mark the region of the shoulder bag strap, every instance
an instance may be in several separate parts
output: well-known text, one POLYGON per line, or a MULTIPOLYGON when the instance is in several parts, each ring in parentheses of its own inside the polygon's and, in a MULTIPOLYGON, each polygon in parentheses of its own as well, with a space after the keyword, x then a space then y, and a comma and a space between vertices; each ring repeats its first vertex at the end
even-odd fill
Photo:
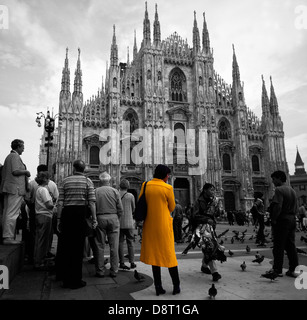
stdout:
POLYGON ((145 194, 146 185, 148 181, 146 181, 144 186, 144 190, 143 193, 145 194))
POLYGON ((124 197, 128 192, 125 192, 121 198, 121 201, 124 197))

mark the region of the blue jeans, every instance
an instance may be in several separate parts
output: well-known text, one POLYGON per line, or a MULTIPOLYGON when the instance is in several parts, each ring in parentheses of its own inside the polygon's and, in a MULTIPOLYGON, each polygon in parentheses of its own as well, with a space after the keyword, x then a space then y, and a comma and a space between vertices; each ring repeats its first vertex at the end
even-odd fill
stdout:
POLYGON ((110 271, 117 272, 118 270, 119 256, 118 258, 119 237, 120 225, 119 220, 117 214, 107 214, 103 215, 97 215, 98 225, 96 229, 95 246, 95 250, 94 255, 97 255, 95 260, 96 264, 96 273, 100 274, 104 274, 105 270, 104 259, 104 253, 106 238, 107 237, 109 243, 110 249, 110 264, 111 266, 110 271))
POLYGON ((134 229, 120 229, 119 244, 119 263, 122 264, 124 263, 124 239, 126 235, 126 240, 128 249, 129 261, 130 263, 134 263, 134 229))

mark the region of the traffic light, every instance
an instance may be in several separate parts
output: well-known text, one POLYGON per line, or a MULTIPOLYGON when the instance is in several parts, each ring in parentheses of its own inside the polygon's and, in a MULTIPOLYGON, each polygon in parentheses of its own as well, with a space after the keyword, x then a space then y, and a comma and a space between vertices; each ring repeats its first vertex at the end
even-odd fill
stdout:
POLYGON ((52 147, 53 145, 53 143, 51 141, 53 140, 53 136, 51 135, 47 135, 49 136, 45 137, 45 141, 48 142, 43 145, 46 147, 52 147))

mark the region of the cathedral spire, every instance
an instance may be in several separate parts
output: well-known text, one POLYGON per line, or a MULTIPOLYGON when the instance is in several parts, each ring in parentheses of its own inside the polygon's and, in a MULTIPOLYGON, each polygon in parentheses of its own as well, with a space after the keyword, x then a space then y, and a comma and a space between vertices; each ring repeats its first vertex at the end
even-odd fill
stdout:
POLYGON ((106 61, 106 71, 105 86, 105 90, 106 94, 107 94, 109 90, 108 91, 109 87, 108 85, 109 81, 109 77, 110 79, 109 74, 109 72, 108 61, 106 61))
POLYGON ((196 11, 194 11, 194 18, 193 35, 193 48, 196 53, 200 51, 200 41, 199 30, 197 24, 196 15, 196 11))
POLYGON ((102 84, 100 94, 102 98, 104 95, 104 79, 102 75, 102 84))
POLYGON ((145 3, 145 15, 143 23, 143 42, 145 46, 151 44, 151 40, 150 25, 150 21, 148 17, 147 4, 147 0, 145 3))
POLYGON ((64 64, 64 67, 62 73, 61 91, 65 92, 70 93, 70 73, 68 57, 68 48, 66 48, 66 56, 64 64))
POLYGON ((205 11, 203 14, 204 21, 203 22, 203 27, 202 40, 202 44, 204 53, 209 54, 210 52, 210 44, 209 33, 207 27, 205 16, 205 11))
POLYGON ((297 147, 297 152, 295 164, 295 173, 294 173, 295 175, 306 174, 305 167, 304 169, 304 164, 301 158, 300 154, 298 150, 298 149, 297 147))
POLYGON ((134 30, 134 41, 133 56, 133 60, 135 60, 137 55, 137 51, 136 36, 136 30, 134 30))
POLYGON ((156 3, 155 8, 155 12, 154 29, 154 33, 153 38, 154 36, 154 42, 155 46, 156 46, 161 43, 161 37, 160 24, 158 16, 157 5, 156 3))
POLYGON ((270 76, 271 87, 270 90, 270 110, 271 114, 275 114, 278 115, 279 113, 278 104, 274 89, 272 81, 272 77, 270 76))
POLYGON ((130 62, 129 51, 129 46, 127 46, 127 66, 129 67, 130 66, 130 62))
POLYGON ((82 73, 81 68, 80 55, 81 51, 79 47, 78 50, 78 56, 77 67, 75 72, 74 87, 74 92, 77 93, 82 93, 82 73))
POLYGON ((262 111, 263 115, 268 115, 269 113, 269 101, 267 92, 263 75, 262 76, 262 111))
POLYGON ((113 36, 111 48, 110 62, 111 66, 117 66, 118 64, 118 48, 116 42, 115 25, 113 25, 113 36))
POLYGON ((233 61, 232 72, 233 80, 233 84, 240 85, 241 83, 240 79, 240 75, 239 66, 238 65, 235 51, 234 44, 233 45, 233 61))

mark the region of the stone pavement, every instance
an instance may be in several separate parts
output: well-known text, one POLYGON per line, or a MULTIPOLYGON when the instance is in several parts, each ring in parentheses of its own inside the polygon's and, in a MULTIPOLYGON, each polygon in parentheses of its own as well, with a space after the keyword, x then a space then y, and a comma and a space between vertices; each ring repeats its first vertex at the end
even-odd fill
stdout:
MULTIPOLYGON (((105 300, 122 301, 127 300, 160 302, 167 301, 200 301, 209 299, 208 291, 212 283, 212 276, 204 274, 200 270, 202 255, 199 248, 189 251, 187 255, 180 254, 187 244, 176 244, 176 249, 181 286, 181 293, 173 297, 171 279, 167 268, 162 268, 162 278, 163 286, 166 291, 164 295, 156 296, 153 283, 151 267, 139 261, 139 254, 140 244, 136 240, 136 257, 137 271, 146 277, 144 282, 138 282, 134 277, 134 270, 127 271, 119 270, 117 277, 113 279, 107 275, 103 278, 96 278, 94 266, 84 259, 83 268, 83 278, 87 283, 86 287, 74 290, 61 288, 61 282, 55 281, 55 275, 49 272, 34 271, 32 265, 25 265, 10 284, 10 288, 0 296, 0 300, 105 300)), ((304 272, 299 279, 295 279, 284 276, 273 281, 260 277, 260 275, 271 268, 272 258, 271 247, 259 248, 252 241, 230 244, 231 229, 236 229, 242 232, 247 227, 227 226, 218 225, 218 234, 229 227, 228 240, 224 238, 226 250, 231 249, 235 254, 231 257, 226 253, 227 261, 223 263, 217 262, 218 270, 222 277, 216 284, 218 292, 215 300, 307 300, 307 255, 303 254, 298 255, 300 263, 304 267, 304 272), (261 264, 253 263, 256 251, 264 255, 265 259, 261 264), (240 265, 244 260, 247 266, 246 271, 241 270, 240 265), (251 252, 247 253, 245 249, 247 243, 251 248, 251 252), (300 289, 295 288, 295 282, 300 289)), ((300 233, 297 237, 297 246, 306 251, 307 245, 300 240, 300 233)), ((253 233, 252 227, 248 227, 248 238, 253 233)), ((287 259, 285 255, 285 267, 287 267, 287 259)), ((107 264, 107 269, 111 265, 107 264)))
MULTIPOLYGON (((9 290, 5 290, 0 300, 153 300, 157 301, 172 300, 209 300, 208 291, 212 283, 212 276, 202 273, 200 269, 201 253, 192 251, 184 258, 178 253, 178 265, 181 283, 181 294, 172 296, 172 284, 167 268, 162 268, 162 280, 163 286, 166 291, 165 295, 156 296, 152 276, 151 267, 138 261, 136 270, 146 277, 144 282, 139 282, 133 277, 134 270, 126 271, 120 270, 116 278, 110 278, 107 272, 105 278, 95 278, 94 266, 85 261, 83 269, 84 279, 87 283, 86 287, 74 290, 61 288, 61 282, 55 281, 55 276, 47 272, 35 271, 30 267, 25 266, 22 272, 18 274, 11 284, 9 290)), ((233 250, 234 256, 228 257, 226 262, 217 264, 222 277, 216 284, 218 292, 215 300, 307 300, 307 288, 299 290, 295 288, 295 279, 285 276, 272 281, 259 276, 271 268, 271 260, 267 258, 260 264, 251 262, 254 258, 254 252, 248 254, 242 250, 233 250), (247 266, 246 271, 241 270, 240 265, 244 260, 247 266)), ((262 249, 263 253, 269 249, 262 249)))

